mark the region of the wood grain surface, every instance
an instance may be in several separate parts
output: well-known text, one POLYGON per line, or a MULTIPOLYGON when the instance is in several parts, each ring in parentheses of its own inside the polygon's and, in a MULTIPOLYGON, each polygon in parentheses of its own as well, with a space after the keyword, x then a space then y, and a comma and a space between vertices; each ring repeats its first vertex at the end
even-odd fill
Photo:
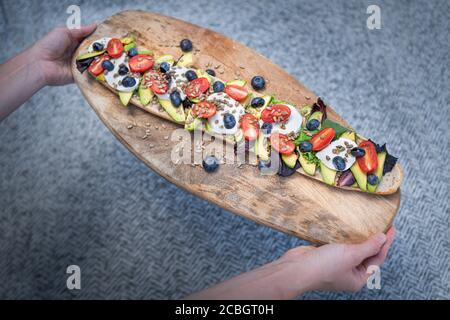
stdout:
MULTIPOLYGON (((180 142, 172 137, 181 126, 154 115, 160 112, 158 106, 150 106, 153 115, 134 106, 123 107, 117 96, 85 73, 79 74, 73 61, 73 72, 75 80, 84 96, 102 121, 119 140, 135 155, 153 170, 166 179, 191 193, 234 213, 278 230, 315 243, 330 243, 334 242, 351 243, 360 242, 376 232, 386 231, 392 223, 400 204, 400 190, 390 196, 379 196, 337 189, 298 174, 287 177, 261 175, 256 167, 249 165, 223 164, 214 174, 208 174, 199 166, 171 162, 171 155, 180 142)), ((206 65, 219 66, 216 70, 219 77, 227 80, 237 78, 249 79, 256 74, 264 76, 268 81, 266 92, 300 106, 314 102, 316 95, 279 67, 256 52, 233 40, 213 31, 183 21, 149 12, 137 11, 123 11, 111 17, 99 25, 95 33, 85 40, 74 54, 74 58, 94 40, 104 36, 121 37, 129 33, 136 36, 138 45, 152 50, 157 54, 172 54, 176 57, 180 56, 179 41, 186 37, 194 42, 196 67, 207 69, 206 65)), ((330 108, 328 117, 345 125, 349 125, 330 108)), ((148 193, 148 200, 153 202, 152 195, 148 193)))

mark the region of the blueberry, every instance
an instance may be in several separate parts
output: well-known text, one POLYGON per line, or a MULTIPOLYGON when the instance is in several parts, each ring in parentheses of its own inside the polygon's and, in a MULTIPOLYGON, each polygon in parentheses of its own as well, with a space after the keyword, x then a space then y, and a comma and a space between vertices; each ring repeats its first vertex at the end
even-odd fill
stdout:
POLYGON ((265 79, 261 76, 254 76, 251 81, 251 83, 252 87, 256 90, 261 90, 265 88, 265 79))
POLYGON ((379 179, 378 178, 375 174, 370 174, 367 176, 367 180, 368 184, 373 185, 379 184, 378 183, 379 179))
POLYGON ((363 157, 365 154, 365 150, 361 148, 357 147, 356 147, 351 150, 351 154, 355 157, 363 157))
POLYGON ((337 156, 333 158, 333 164, 337 170, 341 171, 345 170, 346 164, 344 160, 341 156, 337 156))
POLYGON ((170 64, 167 62, 162 62, 160 65, 160 71, 163 73, 167 73, 170 69, 170 64))
POLYGON ((138 51, 137 48, 132 48, 128 51, 128 55, 129 57, 133 57, 137 55, 138 55, 138 51))
POLYGON ((206 156, 203 161, 202 164, 205 171, 209 173, 213 172, 217 170, 219 166, 219 162, 217 158, 214 156, 206 156))
POLYGON ((224 83, 220 81, 215 81, 213 84, 213 89, 215 93, 224 91, 225 87, 224 83))
POLYGON ((192 102, 188 99, 186 98, 182 103, 184 108, 191 108, 192 106, 192 102))
POLYGON ((170 99, 173 106, 178 107, 182 104, 182 102, 180 94, 178 91, 172 91, 174 92, 170 93, 170 99))
POLYGON ((102 68, 108 70, 108 71, 112 71, 114 69, 114 65, 111 61, 107 60, 106 60, 102 62, 102 68))
POLYGON ((317 119, 312 119, 307 122, 306 127, 309 131, 317 130, 320 125, 320 121, 317 119))
POLYGON ((265 104, 265 100, 263 98, 259 97, 256 97, 251 100, 251 106, 255 108, 259 108, 263 106, 265 104))
POLYGON ((265 122, 261 127, 262 132, 266 135, 270 135, 271 132, 273 127, 271 123, 269 123, 265 122))
POLYGON ((302 141, 299 146, 300 151, 303 152, 308 152, 312 151, 312 145, 310 141, 302 141))
POLYGON ((225 113, 223 117, 224 126, 226 129, 230 129, 234 127, 236 124, 236 120, 234 116, 230 113, 225 113))
POLYGON ((189 70, 185 73, 185 77, 186 77, 188 81, 193 81, 191 80, 197 79, 197 75, 195 71, 191 70, 189 70))
POLYGON ((180 47, 183 52, 187 52, 192 51, 193 47, 192 41, 188 39, 182 39, 180 43, 180 47))
POLYGON ((207 69, 206 72, 207 73, 212 76, 215 77, 216 75, 215 71, 211 69, 207 69))
POLYGON ((122 64, 123 65, 120 65, 118 70, 118 74, 122 76, 126 75, 129 71, 129 70, 126 65, 122 64))
POLYGON ((93 50, 99 52, 97 51, 102 51, 104 49, 104 45, 98 42, 95 42, 93 45, 93 50))
POLYGON ((259 170, 266 169, 270 168, 271 164, 270 160, 265 161, 263 160, 259 160, 258 164, 258 168, 259 170))
POLYGON ((135 86, 136 82, 136 79, 132 77, 126 76, 122 81, 122 85, 125 87, 131 87, 135 86))

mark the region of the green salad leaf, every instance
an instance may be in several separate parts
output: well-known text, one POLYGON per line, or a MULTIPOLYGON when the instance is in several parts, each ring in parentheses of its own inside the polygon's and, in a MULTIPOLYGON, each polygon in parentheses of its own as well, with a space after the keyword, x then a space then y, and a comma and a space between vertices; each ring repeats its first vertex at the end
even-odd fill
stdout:
POLYGON ((306 159, 309 163, 313 163, 317 165, 321 164, 320 163, 320 161, 317 157, 315 153, 311 152, 304 152, 306 153, 301 153, 301 156, 306 159))

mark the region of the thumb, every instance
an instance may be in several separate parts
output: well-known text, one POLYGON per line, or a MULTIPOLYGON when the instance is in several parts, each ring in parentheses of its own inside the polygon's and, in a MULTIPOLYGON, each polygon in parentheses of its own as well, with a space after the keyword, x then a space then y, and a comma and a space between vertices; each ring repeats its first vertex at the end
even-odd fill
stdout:
POLYGON ((97 27, 96 23, 92 23, 92 24, 82 26, 78 29, 69 29, 70 34, 72 38, 78 41, 80 41, 84 39, 87 36, 94 32, 97 27))
POLYGON ((358 265, 364 260, 377 254, 380 250, 383 245, 386 241, 386 234, 380 233, 373 236, 364 242, 359 244, 349 245, 352 258, 354 264, 358 265))

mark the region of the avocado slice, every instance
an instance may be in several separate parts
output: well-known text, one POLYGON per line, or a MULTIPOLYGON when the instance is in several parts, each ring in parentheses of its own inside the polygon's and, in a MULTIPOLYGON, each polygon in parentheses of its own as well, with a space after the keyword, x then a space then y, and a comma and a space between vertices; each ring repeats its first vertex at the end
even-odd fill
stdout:
POLYGON ((242 141, 244 137, 243 136, 243 131, 241 129, 237 129, 239 130, 234 134, 235 140, 237 142, 238 142, 242 141))
POLYGON ((159 65, 160 64, 163 62, 167 62, 168 63, 172 66, 174 63, 174 57, 172 55, 166 54, 167 55, 163 55, 157 58, 155 62, 159 65))
POLYGON ((193 56, 192 52, 188 52, 188 53, 183 54, 183 56, 178 60, 177 65, 183 67, 191 66, 193 63, 193 56))
POLYGON ((134 92, 120 92, 119 90, 119 95, 121 103, 124 105, 122 106, 127 106, 132 97, 133 93, 134 92))
POLYGON ((316 169, 316 164, 308 161, 303 155, 300 151, 299 161, 301 165, 301 166, 306 173, 314 177, 316 169))
POLYGON ((166 99, 159 99, 159 102, 162 107, 176 122, 183 123, 185 120, 185 113, 183 107, 184 106, 179 106, 178 108, 172 105, 171 101, 166 99))
POLYGON ((97 81, 105 81, 105 77, 104 73, 102 73, 95 78, 97 81))
POLYGON ((289 155, 286 155, 282 154, 281 157, 284 163, 290 168, 294 168, 298 159, 298 156, 295 152, 289 155))
POLYGON ((124 47, 124 51, 128 52, 129 50, 136 47, 136 44, 133 42, 130 43, 125 45, 124 47))
POLYGON ((258 157, 262 160, 264 161, 268 161, 270 157, 269 154, 269 152, 267 146, 267 138, 262 134, 260 134, 257 139, 255 146, 255 152, 258 157))
POLYGON ((355 132, 351 131, 348 131, 344 132, 341 136, 342 138, 346 138, 352 140, 352 141, 356 141, 356 136, 355 132))
POLYGON ((104 50, 100 51, 95 51, 87 53, 81 55, 76 58, 77 61, 83 60, 95 57, 103 54, 107 50, 104 50))
POLYGON ((367 192, 367 174, 362 171, 358 164, 358 162, 355 162, 350 169, 357 182, 360 189, 365 192, 366 190, 367 192))
POLYGON ((192 131, 200 129, 202 127, 203 121, 202 119, 195 117, 192 114, 191 109, 189 109, 186 116, 185 125, 185 129, 188 131, 192 131))
POLYGON ((138 53, 141 54, 153 56, 154 55, 153 51, 149 50, 145 50, 145 49, 142 50, 138 49, 138 53))
POLYGON ((316 119, 320 121, 320 122, 322 121, 323 113, 320 111, 316 111, 310 115, 308 120, 316 119))
POLYGON ((122 42, 122 44, 127 45, 135 41, 134 37, 130 37, 132 36, 128 37, 124 37, 119 40, 122 42))
POLYGON ((227 82, 226 81, 226 85, 230 85, 245 86, 247 82, 244 80, 236 79, 238 80, 234 80, 227 82))
POLYGON ((150 88, 142 87, 144 86, 140 85, 138 90, 138 94, 140 99, 140 102, 145 106, 149 104, 153 98, 154 95, 150 88))
POLYGON ((324 182, 329 185, 334 185, 337 172, 327 167, 321 162, 320 163, 320 171, 324 182))
MULTIPOLYGON (((383 173, 384 161, 385 163, 386 157, 386 152, 381 152, 377 154, 378 160, 378 166, 375 172, 374 173, 378 178, 379 181, 381 181, 383 173)), ((367 191, 372 193, 376 191, 378 184, 375 185, 367 184, 367 191)))

